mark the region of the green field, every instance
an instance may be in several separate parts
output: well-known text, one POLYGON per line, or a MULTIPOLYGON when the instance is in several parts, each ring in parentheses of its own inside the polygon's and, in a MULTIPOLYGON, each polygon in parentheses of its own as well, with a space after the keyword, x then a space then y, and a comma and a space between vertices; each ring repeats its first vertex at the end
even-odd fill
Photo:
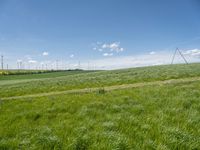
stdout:
POLYGON ((86 71, 68 72, 54 72, 42 74, 33 74, 4 76, 0 76, 0 149, 4 150, 17 149, 32 149, 37 150, 43 149, 47 150, 51 149, 84 150, 90 149, 95 150, 123 150, 134 149, 138 150, 142 149, 171 150, 200 150, 200 64, 190 64, 188 65, 172 65, 148 67, 137 68, 108 71, 96 71, 90 72, 86 71))

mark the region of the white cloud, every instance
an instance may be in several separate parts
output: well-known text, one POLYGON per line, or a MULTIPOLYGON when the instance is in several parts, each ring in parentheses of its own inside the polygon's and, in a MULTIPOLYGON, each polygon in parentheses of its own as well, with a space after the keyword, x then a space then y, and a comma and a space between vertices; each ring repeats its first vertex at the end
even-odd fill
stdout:
POLYGON ((25 59, 30 60, 32 59, 30 55, 26 55, 25 58, 25 59))
MULTIPOLYGON (((82 62, 81 64, 81 68, 86 69, 99 69, 108 70, 113 69, 130 68, 135 67, 150 66, 155 65, 170 64, 171 62, 172 57, 173 53, 165 52, 159 52, 157 51, 154 55, 144 54, 137 55, 131 56, 122 56, 108 57, 113 55, 115 54, 108 52, 109 53, 104 53, 101 55, 105 56, 104 58, 95 60, 90 60, 86 62, 82 62), (89 61, 89 65, 88 67, 88 63, 89 61)), ((175 61, 175 63, 183 63, 184 61, 180 58, 176 58, 175 61)), ((72 67, 77 64, 75 62, 74 64, 70 64, 71 67, 72 65, 72 67)))
POLYGON ((71 53, 70 58, 74 58, 74 54, 72 54, 71 53))
POLYGON ((118 57, 106 58, 101 60, 97 60, 93 62, 93 64, 97 64, 98 67, 104 66, 105 69, 117 69, 122 68, 137 67, 153 65, 168 64, 171 62, 171 54, 167 53, 162 53, 153 55, 144 54, 133 56, 124 56, 118 57))
POLYGON ((43 52, 42 55, 44 56, 48 56, 50 54, 47 52, 43 52))
POLYGON ((30 60, 27 62, 32 63, 37 63, 37 61, 35 60, 30 60))
POLYGON ((187 50, 184 52, 182 53, 185 55, 193 56, 198 57, 200 57, 200 49, 190 49, 192 50, 187 50))
POLYGON ((108 48, 109 48, 109 45, 105 44, 103 44, 102 47, 103 49, 108 48))
MULTIPOLYGON (((174 51, 168 52, 170 51, 160 51, 158 50, 146 53, 147 54, 143 54, 128 56, 121 56, 115 55, 116 53, 115 52, 103 50, 102 54, 101 52, 102 57, 101 59, 91 60, 86 60, 81 62, 81 68, 86 69, 103 69, 107 70, 112 69, 129 68, 134 67, 148 66, 165 64, 169 64, 171 63, 174 52, 174 51), (154 52, 156 53, 151 53, 154 52), (89 66, 88 64, 89 61, 89 66)), ((192 49, 183 51, 182 52, 189 63, 196 62, 200 62, 200 49, 192 49)), ((63 60, 63 64, 65 63, 65 65, 63 65, 59 62, 58 68, 62 68, 63 67, 76 68, 77 62, 71 60, 71 62, 65 62, 63 60)), ((177 52, 174 62, 175 63, 184 63, 184 61, 177 52)), ((49 69, 50 68, 56 68, 56 62, 52 61, 53 62, 46 62, 42 64, 48 64, 49 69)), ((41 61, 36 62, 32 62, 32 61, 36 60, 33 58, 29 60, 33 63, 29 65, 33 66, 31 67, 39 65, 41 61)), ((28 56, 27 59, 18 59, 17 62, 19 63, 23 61, 23 65, 26 61, 28 65, 28 56)), ((9 66, 13 66, 13 68, 16 68, 16 59, 14 59, 13 64, 9 66)), ((73 58, 74 54, 72 54, 68 57, 73 58)))
POLYGON ((117 52, 121 52, 124 51, 124 48, 120 47, 120 42, 113 42, 115 43, 106 44, 106 43, 102 45, 102 49, 107 49, 111 51, 117 52))
POLYGON ((152 51, 148 54, 153 55, 157 52, 152 51))
POLYGON ((120 42, 106 43, 102 44, 101 42, 97 42, 96 44, 93 44, 94 48, 93 46, 93 50, 96 50, 100 52, 104 52, 103 51, 107 53, 112 52, 117 52, 115 53, 123 52, 125 49, 124 48, 120 46, 120 42))
POLYGON ((107 57, 108 56, 113 56, 113 53, 104 53, 103 56, 107 57))
MULTIPOLYGON (((170 64, 172 59, 173 53, 172 51, 172 53, 165 51, 157 51, 156 53, 152 55, 148 54, 143 54, 131 56, 125 56, 113 57, 109 57, 97 60, 90 60, 90 63, 95 65, 96 67, 96 69, 107 69, 105 70, 114 69, 129 68, 134 67, 151 66, 155 65, 170 64)), ((174 63, 184 63, 184 60, 180 57, 177 56, 174 61, 174 63)), ((192 59, 186 59, 190 62, 195 62, 198 60, 196 59, 190 58, 192 59)))
MULTIPOLYGON (((101 59, 92 60, 88 60, 85 62, 81 62, 81 68, 84 69, 97 69, 108 70, 113 69, 130 68, 148 66, 160 65, 167 64, 171 64, 172 59, 174 52, 164 51, 158 51, 158 50, 152 55, 150 55, 150 53, 135 55, 129 56, 112 56, 113 55, 115 54, 111 52, 105 52, 101 55, 105 57, 101 59), (89 61, 89 66, 88 64, 89 61)), ((197 57, 191 57, 186 55, 185 57, 189 63, 198 62, 200 62, 199 58, 197 57)), ((179 57, 181 56, 177 54, 174 60, 174 64, 180 63, 184 63, 184 61, 182 57, 179 57)), ((72 67, 78 63, 73 63, 69 65, 72 67)))
POLYGON ((19 63, 23 61, 20 59, 17 60, 18 64, 19 63))

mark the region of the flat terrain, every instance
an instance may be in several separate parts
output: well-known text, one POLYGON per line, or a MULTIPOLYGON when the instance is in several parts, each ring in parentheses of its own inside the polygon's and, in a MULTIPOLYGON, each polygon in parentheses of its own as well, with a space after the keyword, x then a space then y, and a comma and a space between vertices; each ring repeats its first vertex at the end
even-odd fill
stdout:
POLYGON ((4 76, 0 76, 0 149, 85 149, 90 149, 94 150, 103 149, 158 149, 162 150, 173 149, 186 149, 184 150, 200 149, 200 64, 159 66, 117 70, 92 72, 85 71, 73 72, 57 72, 41 74, 35 74, 4 76))

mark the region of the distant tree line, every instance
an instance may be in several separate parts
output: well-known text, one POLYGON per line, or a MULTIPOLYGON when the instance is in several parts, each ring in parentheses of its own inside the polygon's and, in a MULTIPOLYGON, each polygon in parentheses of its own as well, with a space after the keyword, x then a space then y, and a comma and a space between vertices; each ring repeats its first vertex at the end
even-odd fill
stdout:
POLYGON ((72 69, 74 70, 71 69, 69 70, 0 70, 0 75, 18 75, 33 74, 40 74, 44 73, 59 72, 74 71, 84 71, 80 69, 72 69))

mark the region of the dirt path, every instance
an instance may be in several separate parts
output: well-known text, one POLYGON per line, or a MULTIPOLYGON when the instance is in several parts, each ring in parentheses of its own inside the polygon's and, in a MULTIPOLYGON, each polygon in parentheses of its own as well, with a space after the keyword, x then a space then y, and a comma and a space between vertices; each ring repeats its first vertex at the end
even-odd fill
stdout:
MULTIPOLYGON (((200 81, 200 77, 191 77, 189 78, 173 79, 161 81, 147 82, 137 83, 131 84, 127 84, 119 85, 109 86, 103 87, 104 89, 105 91, 109 91, 121 89, 135 88, 140 87, 156 85, 162 85, 169 84, 180 83, 189 82, 200 81)), ((1 98, 1 100, 8 100, 19 99, 30 98, 34 98, 46 96, 66 94, 73 93, 84 93, 93 92, 97 91, 102 88, 102 87, 94 87, 96 88, 92 88, 76 89, 64 91, 50 92, 46 93, 42 93, 30 95, 17 96, 11 97, 1 98)))

